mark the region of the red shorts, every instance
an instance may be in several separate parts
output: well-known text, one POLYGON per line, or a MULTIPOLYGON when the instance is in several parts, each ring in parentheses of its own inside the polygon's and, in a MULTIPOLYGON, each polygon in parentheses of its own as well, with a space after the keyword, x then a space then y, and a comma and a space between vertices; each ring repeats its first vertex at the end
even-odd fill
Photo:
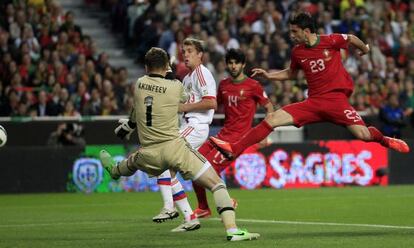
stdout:
POLYGON ((217 173, 219 174, 230 165, 233 161, 231 161, 225 158, 222 153, 218 151, 215 147, 210 141, 209 138, 208 140, 203 143, 203 144, 198 150, 211 164, 217 173))
POLYGON ((282 107, 283 110, 290 114, 293 118, 295 126, 299 127, 307 124, 319 122, 329 122, 344 126, 355 125, 366 125, 355 109, 350 105, 347 96, 341 93, 335 93, 328 96, 309 98, 302 102, 290 104, 282 107))

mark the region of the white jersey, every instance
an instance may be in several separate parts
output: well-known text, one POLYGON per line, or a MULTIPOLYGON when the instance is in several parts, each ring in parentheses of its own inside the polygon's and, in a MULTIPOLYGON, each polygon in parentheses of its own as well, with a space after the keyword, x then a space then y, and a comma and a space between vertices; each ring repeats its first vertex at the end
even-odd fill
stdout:
POLYGON ((186 124, 181 126, 180 131, 180 135, 185 138, 187 142, 191 145, 191 147, 197 150, 207 139, 209 134, 209 125, 207 124, 186 124))
MULTIPOLYGON (((213 76, 209 70, 202 64, 197 66, 194 70, 185 76, 183 80, 183 84, 189 97, 186 103, 195 103, 207 98, 214 99, 216 98, 216 83, 213 76)), ((181 122, 183 125, 185 122, 193 124, 211 124, 213 118, 214 112, 214 108, 206 111, 193 112, 185 113, 183 117, 186 120, 181 122)))

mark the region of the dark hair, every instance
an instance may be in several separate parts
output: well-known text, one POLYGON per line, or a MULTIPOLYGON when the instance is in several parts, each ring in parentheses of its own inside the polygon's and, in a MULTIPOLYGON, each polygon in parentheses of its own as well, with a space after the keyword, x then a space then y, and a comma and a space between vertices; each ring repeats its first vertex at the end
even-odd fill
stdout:
POLYGON ((245 62, 245 55, 242 51, 241 49, 236 49, 232 48, 227 51, 225 58, 226 63, 229 63, 233 58, 237 63, 241 63, 244 64, 245 62))
POLYGON ((162 49, 157 47, 152 47, 145 55, 144 62, 146 66, 147 66, 149 70, 158 69, 166 69, 168 64, 168 56, 166 52, 162 49))
POLYGON ((302 29, 306 29, 307 28, 309 29, 311 33, 315 33, 316 30, 313 18, 312 17, 308 12, 303 12, 291 17, 289 21, 289 24, 294 25, 296 25, 302 29))
POLYGON ((194 46, 198 53, 199 52, 203 52, 205 51, 203 41, 193 38, 186 38, 185 40, 184 38, 183 45, 188 45, 186 46, 190 45, 194 46))

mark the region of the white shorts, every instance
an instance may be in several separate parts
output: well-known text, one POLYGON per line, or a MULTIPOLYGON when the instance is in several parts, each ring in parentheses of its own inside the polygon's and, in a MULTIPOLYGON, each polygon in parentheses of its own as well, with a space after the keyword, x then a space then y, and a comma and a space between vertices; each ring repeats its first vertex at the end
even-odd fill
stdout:
POLYGON ((207 139, 209 134, 209 125, 207 124, 194 124, 186 123, 181 126, 179 133, 180 132, 181 136, 185 138, 190 145, 195 149, 197 150, 207 139))

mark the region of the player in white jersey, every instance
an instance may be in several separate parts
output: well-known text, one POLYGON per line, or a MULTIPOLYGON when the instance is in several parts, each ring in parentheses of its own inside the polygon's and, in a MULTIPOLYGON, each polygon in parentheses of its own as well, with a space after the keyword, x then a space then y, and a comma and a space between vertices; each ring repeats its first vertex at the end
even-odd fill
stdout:
MULTIPOLYGON (((214 111, 212 102, 214 102, 216 98, 216 83, 213 76, 209 70, 202 64, 201 63, 201 58, 198 64, 195 65, 189 64, 188 65, 192 71, 186 75, 183 80, 183 84, 187 91, 189 95, 189 99, 186 104, 192 104, 197 103, 206 107, 200 107, 196 109, 190 105, 183 106, 185 114, 183 116, 188 123, 201 124, 211 124, 214 115, 214 111), (205 102, 208 102, 207 106, 205 102)), ((184 49, 186 46, 184 43, 184 49)))
MULTIPOLYGON (((185 64, 191 71, 183 78, 183 85, 189 97, 186 103, 179 106, 182 113, 180 120, 180 133, 194 149, 198 149, 208 138, 209 130, 209 125, 212 121, 215 110, 217 106, 216 97, 216 83, 210 71, 202 64, 203 48, 202 41, 196 39, 188 38, 183 41, 182 53, 185 60, 185 64)), ((193 221, 196 217, 191 208, 186 195, 181 184, 176 177, 171 178, 171 172, 168 170, 158 176, 158 182, 164 203, 160 213, 152 219, 155 222, 162 222, 179 216, 174 207, 174 203, 184 215, 184 223, 171 231, 190 231, 193 221)))

